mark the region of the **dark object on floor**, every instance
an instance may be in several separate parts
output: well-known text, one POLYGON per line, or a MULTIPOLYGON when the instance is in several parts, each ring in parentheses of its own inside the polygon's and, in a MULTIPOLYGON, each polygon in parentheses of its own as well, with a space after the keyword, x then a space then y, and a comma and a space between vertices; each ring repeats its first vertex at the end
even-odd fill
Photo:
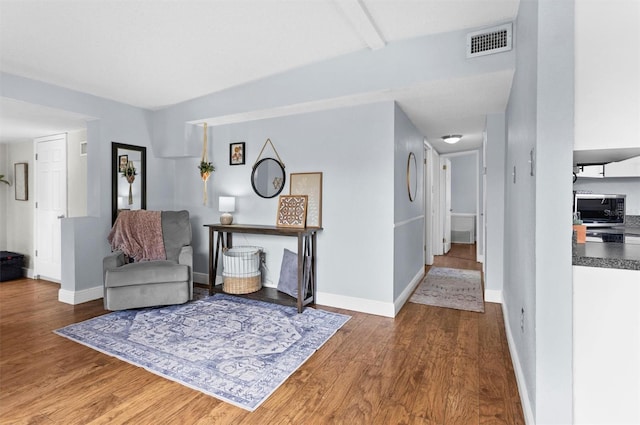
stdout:
POLYGON ((23 277, 23 273, 24 255, 18 253, 6 251, 0 251, 0 282, 12 280, 17 279, 23 277))

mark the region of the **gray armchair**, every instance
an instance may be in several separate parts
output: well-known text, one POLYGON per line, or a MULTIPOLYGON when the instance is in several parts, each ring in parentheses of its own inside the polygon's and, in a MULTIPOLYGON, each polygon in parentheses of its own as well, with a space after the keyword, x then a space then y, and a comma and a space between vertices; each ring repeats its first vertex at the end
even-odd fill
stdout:
POLYGON ((193 279, 192 274, 193 252, 191 244, 192 234, 188 211, 161 211, 162 237, 166 254, 166 260, 143 261, 125 264, 125 257, 123 251, 115 251, 103 259, 104 297, 104 307, 108 310, 118 310, 185 303, 193 298, 193 279))

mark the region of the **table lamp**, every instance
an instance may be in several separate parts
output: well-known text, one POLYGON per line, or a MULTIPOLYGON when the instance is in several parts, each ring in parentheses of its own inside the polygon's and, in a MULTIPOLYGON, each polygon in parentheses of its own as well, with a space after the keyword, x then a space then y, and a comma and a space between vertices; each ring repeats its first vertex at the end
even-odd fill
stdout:
POLYGON ((224 225, 230 225, 233 221, 233 217, 230 213, 235 211, 235 197, 223 196, 219 196, 219 212, 222 213, 220 217, 220 223, 224 225))

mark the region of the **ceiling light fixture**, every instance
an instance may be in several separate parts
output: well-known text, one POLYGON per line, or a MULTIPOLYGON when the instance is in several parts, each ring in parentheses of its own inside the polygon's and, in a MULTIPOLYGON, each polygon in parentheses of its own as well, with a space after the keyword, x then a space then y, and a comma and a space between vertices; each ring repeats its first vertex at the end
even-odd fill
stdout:
POLYGON ((442 136, 443 141, 450 144, 454 144, 460 141, 462 137, 462 135, 444 135, 446 136, 442 136))

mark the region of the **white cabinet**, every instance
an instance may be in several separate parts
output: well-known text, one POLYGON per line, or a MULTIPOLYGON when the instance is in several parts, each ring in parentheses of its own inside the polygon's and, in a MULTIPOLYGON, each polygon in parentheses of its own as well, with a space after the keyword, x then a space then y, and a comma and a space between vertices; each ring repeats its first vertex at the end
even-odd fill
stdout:
POLYGON ((578 177, 601 178, 605 177, 604 165, 590 165, 586 166, 581 166, 577 167, 576 173, 578 177))
POLYGON ((605 177, 640 177, 640 156, 623 161, 609 163, 605 165, 604 173, 605 177))
POLYGON ((574 149, 632 148, 640 146, 640 56, 640 0, 601 1, 597 0, 581 0, 575 2, 575 117, 574 149))
POLYGON ((640 271, 619 269, 573 266, 573 351, 574 387, 574 424, 640 424, 640 271))

